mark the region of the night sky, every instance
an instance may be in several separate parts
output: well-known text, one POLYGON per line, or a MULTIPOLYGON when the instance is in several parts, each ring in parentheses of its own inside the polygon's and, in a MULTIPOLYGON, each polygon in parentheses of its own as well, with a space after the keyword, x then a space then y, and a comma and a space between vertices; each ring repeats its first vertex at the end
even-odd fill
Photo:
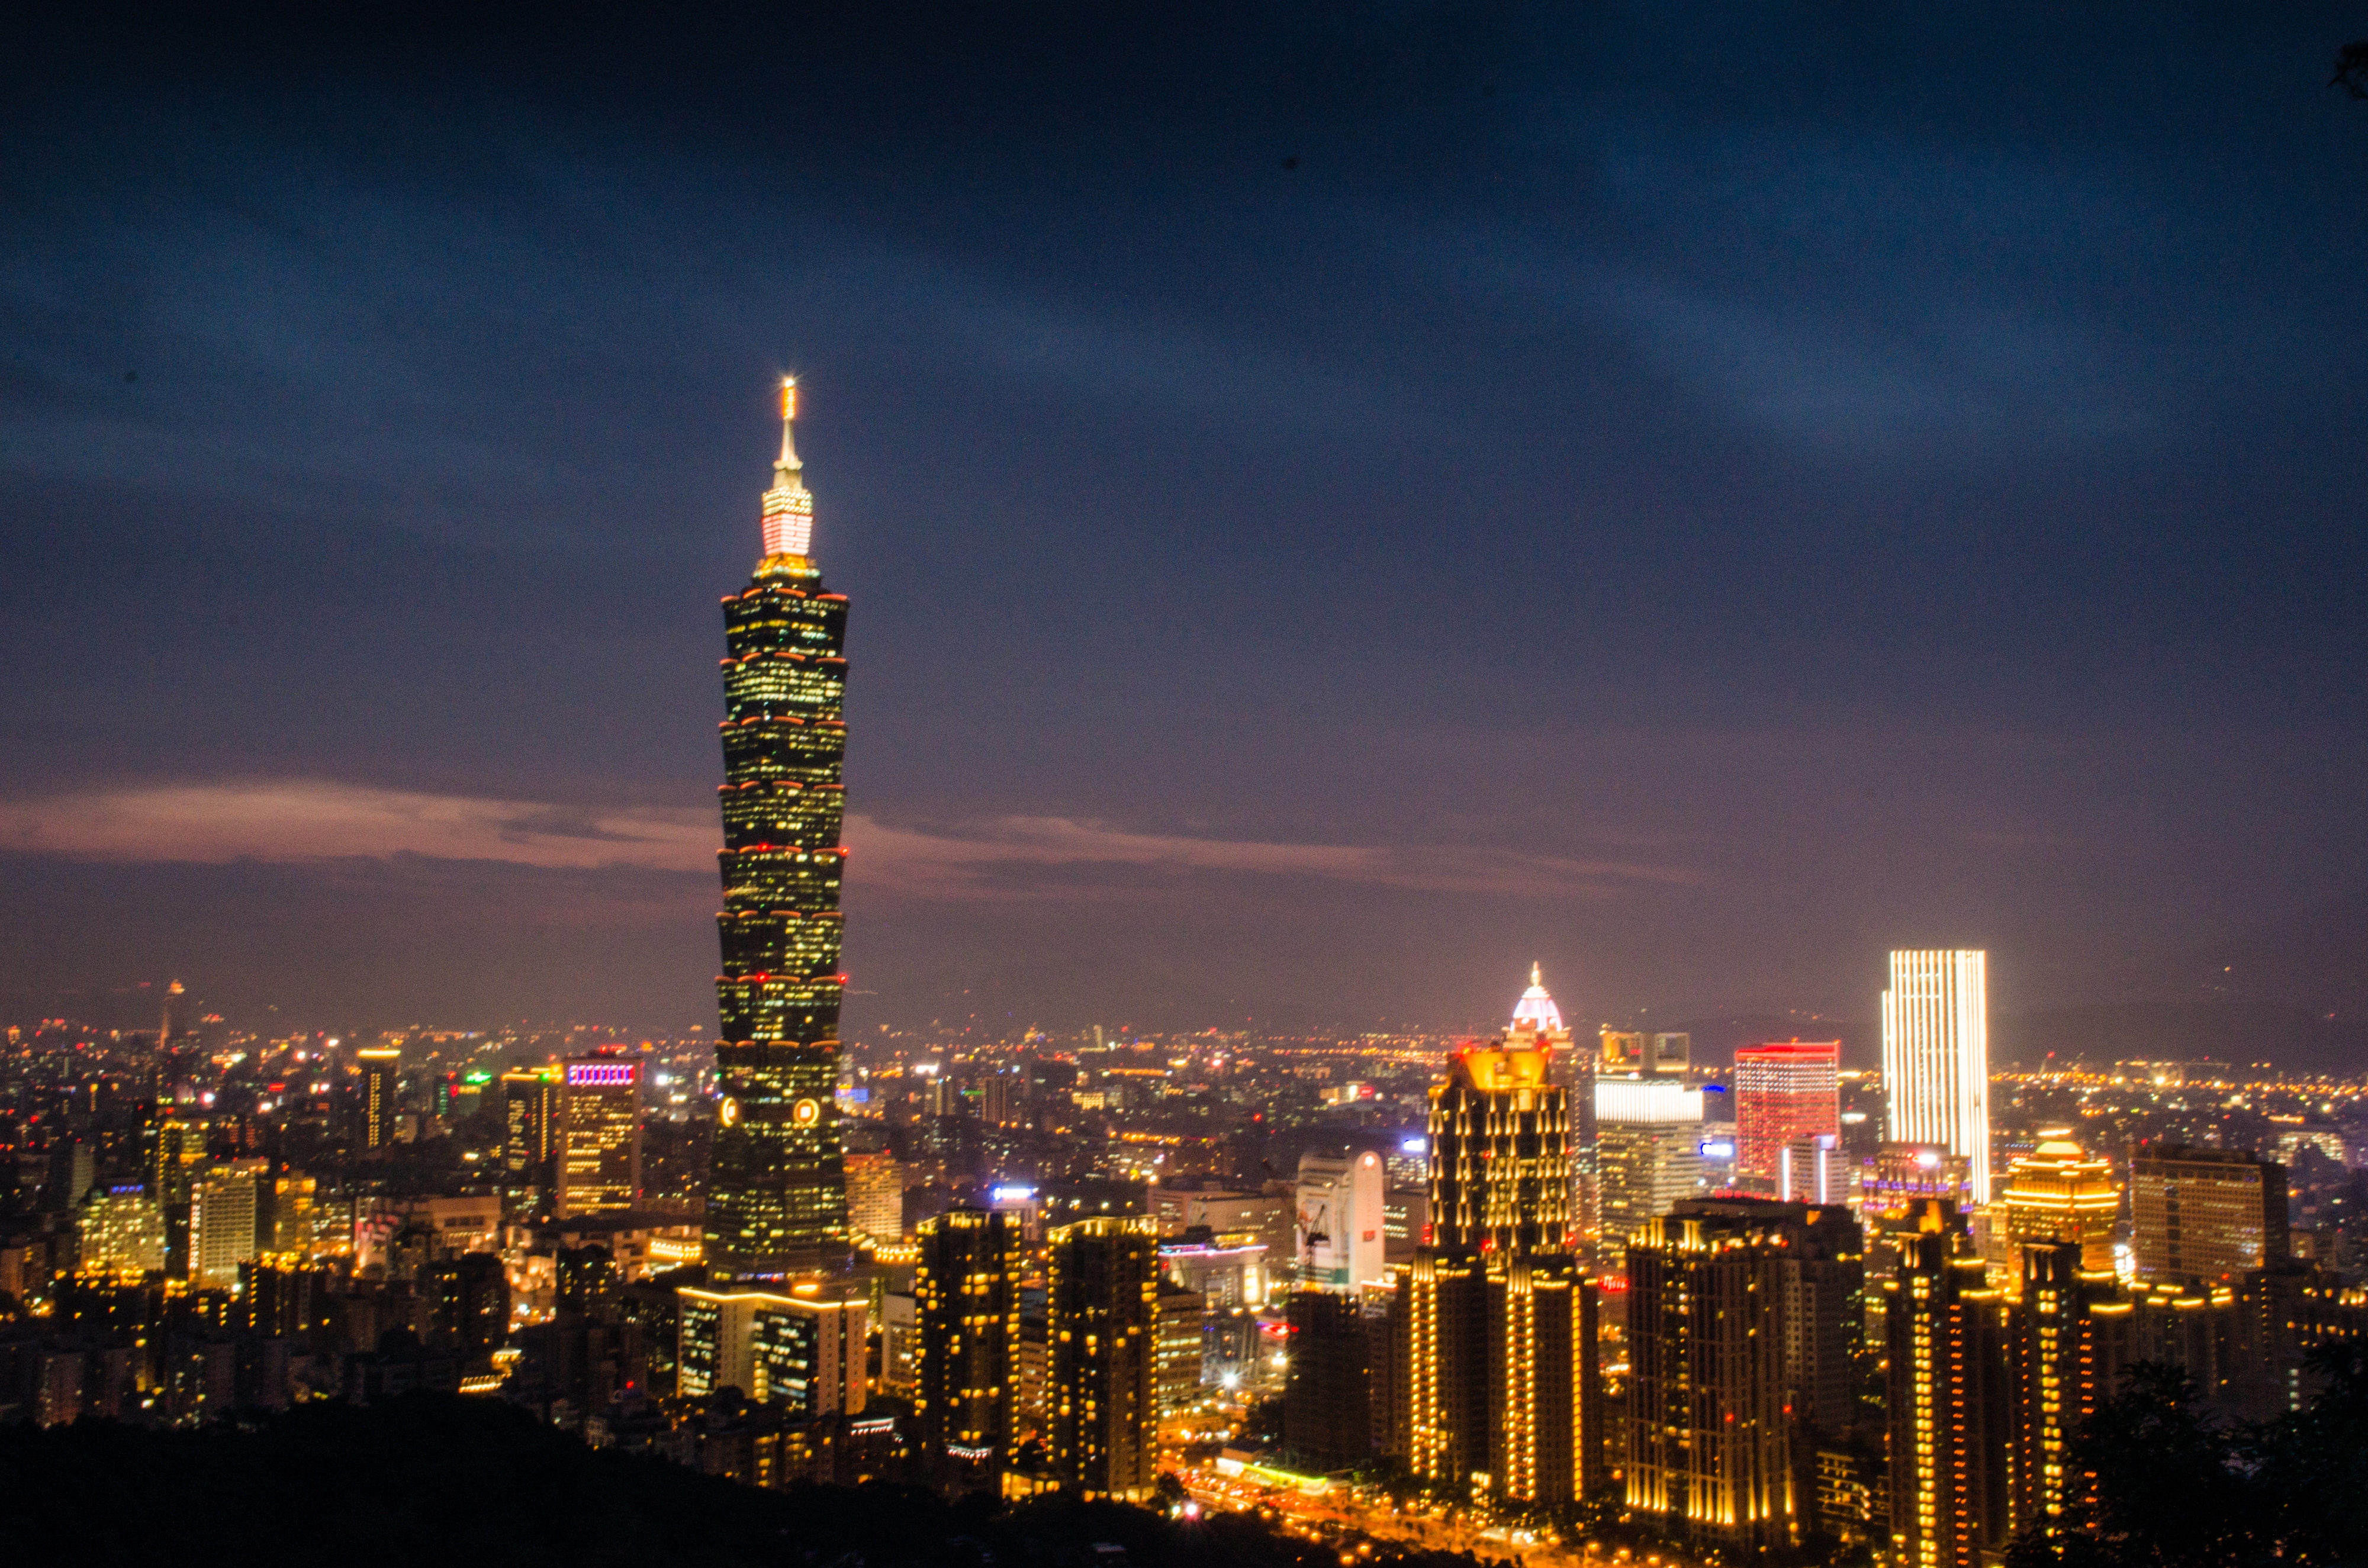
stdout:
POLYGON ((720 597, 753 566, 779 375, 797 372, 820 565, 850 599, 848 1024, 1471 1026, 1504 1014, 1535 960, 1577 1020, 1871 1014, 1888 946, 1987 945, 2001 1012, 2181 996, 2320 940, 2260 994, 2328 1010, 2368 1000, 2368 108, 2327 83, 2368 5, 2238 7, 1748 6, 861 7, 528 22, 373 5, 190 22, 108 13, 0 40, 0 1009, 95 1016, 174 974, 235 1021, 336 1027, 582 1018, 643 1030, 712 1024, 720 597))

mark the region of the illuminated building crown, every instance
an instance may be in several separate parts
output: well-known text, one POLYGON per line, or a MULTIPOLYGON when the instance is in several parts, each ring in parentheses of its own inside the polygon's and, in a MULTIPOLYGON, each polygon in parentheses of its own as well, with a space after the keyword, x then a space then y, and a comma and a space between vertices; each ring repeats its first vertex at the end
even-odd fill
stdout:
POLYGON ((773 485, 763 495, 761 528, 764 562, 760 570, 778 567, 801 572, 808 569, 813 525, 813 497, 803 483, 802 465, 793 448, 793 426, 796 411, 796 385, 794 377, 785 378, 781 391, 783 434, 781 452, 775 465, 773 485))
POLYGON ((1515 1031, 1529 1029, 1543 1034, 1559 1034, 1565 1027, 1557 1006, 1549 994, 1543 986, 1540 967, 1533 963, 1531 985, 1523 994, 1514 1011, 1510 1028, 1515 1031))

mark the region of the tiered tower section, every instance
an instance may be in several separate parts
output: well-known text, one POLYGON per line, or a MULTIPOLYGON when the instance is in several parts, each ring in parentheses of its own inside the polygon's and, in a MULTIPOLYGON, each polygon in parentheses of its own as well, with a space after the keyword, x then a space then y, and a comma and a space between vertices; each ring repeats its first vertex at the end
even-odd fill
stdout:
POLYGON ((766 1278, 829 1265, 845 1255, 848 1229, 844 1173, 835 1103, 838 1072, 838 1017, 845 980, 840 966, 846 597, 826 592, 810 557, 812 503, 792 443, 796 385, 783 385, 783 447, 762 506, 763 555, 746 588, 723 600, 725 627, 722 881, 718 1118, 706 1227, 709 1264, 718 1278, 766 1278))

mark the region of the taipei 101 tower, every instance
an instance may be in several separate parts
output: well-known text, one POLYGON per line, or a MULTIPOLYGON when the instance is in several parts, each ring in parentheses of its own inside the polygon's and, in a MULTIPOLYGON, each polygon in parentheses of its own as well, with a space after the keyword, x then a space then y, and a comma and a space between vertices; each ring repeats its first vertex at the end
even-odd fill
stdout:
POLYGON ((839 1063, 840 963, 846 597, 825 591, 810 552, 814 509, 792 443, 796 384, 782 384, 783 445, 762 504, 763 554, 746 588, 722 600, 725 628, 723 753, 720 1009, 716 1058, 719 1099, 705 1230, 708 1266, 717 1280, 772 1278, 844 1262, 848 1238, 844 1172, 835 1102, 839 1063))

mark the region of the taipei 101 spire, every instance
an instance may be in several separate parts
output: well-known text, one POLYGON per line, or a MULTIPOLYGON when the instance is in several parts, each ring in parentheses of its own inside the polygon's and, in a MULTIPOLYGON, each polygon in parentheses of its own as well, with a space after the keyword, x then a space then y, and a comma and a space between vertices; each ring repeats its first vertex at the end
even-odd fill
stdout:
POLYGON ((705 1233, 710 1272, 719 1280, 773 1278, 842 1263, 848 1254, 846 1193, 835 1099, 839 1070, 838 1017, 846 977, 840 973, 846 596, 826 592, 812 556, 813 504, 792 441, 797 393, 793 378, 782 383, 783 445, 761 507, 762 555, 746 589, 723 600, 725 627, 722 878, 716 1130, 705 1233))

